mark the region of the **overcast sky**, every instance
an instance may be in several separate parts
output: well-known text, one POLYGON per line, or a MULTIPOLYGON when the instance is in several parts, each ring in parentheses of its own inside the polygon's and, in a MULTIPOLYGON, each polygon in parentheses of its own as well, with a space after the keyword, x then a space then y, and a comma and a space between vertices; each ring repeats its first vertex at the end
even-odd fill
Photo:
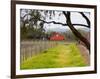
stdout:
MULTIPOLYGON (((87 23, 85 19, 84 19, 80 13, 76 12, 71 12, 71 20, 72 24, 83 24, 87 25, 87 23)), ((61 31, 59 30, 63 31, 67 31, 65 30, 70 28, 67 26, 63 26, 58 24, 54 24, 52 23, 50 24, 45 24, 44 27, 46 30, 61 31)), ((64 15, 63 14, 60 16, 58 16, 59 12, 56 12, 55 18, 54 16, 53 19, 49 20, 51 19, 47 18, 46 21, 51 22, 49 21, 54 21, 64 23, 66 23, 66 19, 64 15)), ((89 20, 90 18, 90 13, 84 12, 84 13, 88 18, 89 20)), ((88 30, 88 28, 81 26, 75 26, 75 28, 84 28, 88 30)))
MULTIPOLYGON (((71 12, 71 20, 72 24, 83 24, 87 25, 87 23, 85 19, 84 19, 80 13, 76 12, 71 12)), ((54 23, 48 24, 45 23, 44 26, 44 28, 47 32, 49 30, 58 31, 56 30, 61 31, 59 30, 63 31, 67 29, 69 29, 69 27, 68 26, 64 26, 57 24, 52 24, 54 23)), ((53 16, 52 15, 52 19, 49 19, 49 17, 46 17, 46 21, 51 22, 49 21, 54 21, 64 23, 66 23, 66 19, 64 15, 62 13, 59 17, 59 13, 60 15, 61 11, 55 11, 55 14, 57 15, 53 16)), ((84 12, 84 13, 88 18, 89 20, 90 18, 90 13, 88 12, 84 12)), ((21 11, 21 16, 23 16, 27 13, 24 11, 25 10, 21 11)), ((75 26, 75 28, 86 28, 82 26, 80 26, 82 27, 78 26, 75 26)), ((44 16, 45 16, 43 13, 41 14, 44 16)), ((87 27, 86 29, 88 29, 87 27)))

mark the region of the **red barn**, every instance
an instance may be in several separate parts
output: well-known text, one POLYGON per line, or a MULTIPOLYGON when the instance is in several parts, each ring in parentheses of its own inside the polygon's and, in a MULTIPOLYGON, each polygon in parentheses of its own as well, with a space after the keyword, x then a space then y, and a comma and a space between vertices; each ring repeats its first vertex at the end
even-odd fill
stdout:
POLYGON ((55 32, 51 35, 50 40, 59 41, 64 40, 64 36, 59 33, 58 33, 55 32))

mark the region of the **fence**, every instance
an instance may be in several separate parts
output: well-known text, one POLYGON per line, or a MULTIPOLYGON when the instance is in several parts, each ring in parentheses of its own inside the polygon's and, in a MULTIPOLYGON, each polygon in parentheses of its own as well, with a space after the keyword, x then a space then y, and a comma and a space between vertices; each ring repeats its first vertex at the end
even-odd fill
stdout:
POLYGON ((23 41, 21 42, 20 55, 21 53, 20 57, 20 61, 21 63, 25 60, 33 56, 34 55, 39 54, 39 53, 48 49, 56 46, 58 43, 57 41, 44 41, 38 40, 40 41, 23 41))

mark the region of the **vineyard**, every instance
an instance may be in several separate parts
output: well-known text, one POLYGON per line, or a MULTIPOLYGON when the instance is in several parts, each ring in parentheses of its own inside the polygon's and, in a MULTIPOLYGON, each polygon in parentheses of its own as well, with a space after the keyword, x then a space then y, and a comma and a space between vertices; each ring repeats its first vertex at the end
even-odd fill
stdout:
POLYGON ((38 54, 43 51, 48 50, 46 49, 52 48, 56 46, 61 43, 66 43, 64 41, 60 42, 61 41, 44 41, 38 40, 40 41, 22 41, 21 44, 21 49, 20 47, 21 51, 21 56, 20 54, 21 58, 20 56, 21 62, 21 63, 31 57, 38 54))
POLYGON ((39 68, 52 68, 67 67, 83 66, 87 66, 86 61, 85 63, 84 59, 81 54, 79 49, 78 48, 76 43, 63 41, 25 41, 21 42, 21 58, 20 56, 21 60, 21 69, 32 69, 36 68, 34 69, 39 68))

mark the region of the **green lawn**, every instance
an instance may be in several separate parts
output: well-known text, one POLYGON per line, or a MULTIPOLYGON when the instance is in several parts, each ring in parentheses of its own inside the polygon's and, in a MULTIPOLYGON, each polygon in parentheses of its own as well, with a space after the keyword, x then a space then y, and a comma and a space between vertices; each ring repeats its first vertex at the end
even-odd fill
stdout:
POLYGON ((35 56, 32 56, 34 57, 28 59, 21 64, 21 69, 31 69, 46 68, 55 68, 70 67, 75 67, 79 66, 77 67, 86 66, 85 62, 84 62, 83 58, 80 54, 80 52, 76 45, 76 44, 73 43, 68 45, 61 44, 53 48, 51 48, 43 52, 40 52, 42 53, 35 56))

